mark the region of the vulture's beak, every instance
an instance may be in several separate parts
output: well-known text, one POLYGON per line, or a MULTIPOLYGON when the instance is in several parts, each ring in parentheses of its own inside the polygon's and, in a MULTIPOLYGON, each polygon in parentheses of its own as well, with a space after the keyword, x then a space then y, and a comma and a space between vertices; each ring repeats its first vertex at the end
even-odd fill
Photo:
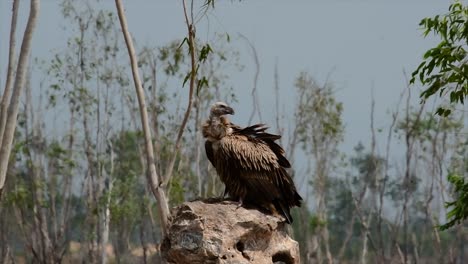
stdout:
POLYGON ((228 114, 233 115, 235 113, 233 108, 229 107, 227 107, 223 110, 225 110, 225 114, 228 114))

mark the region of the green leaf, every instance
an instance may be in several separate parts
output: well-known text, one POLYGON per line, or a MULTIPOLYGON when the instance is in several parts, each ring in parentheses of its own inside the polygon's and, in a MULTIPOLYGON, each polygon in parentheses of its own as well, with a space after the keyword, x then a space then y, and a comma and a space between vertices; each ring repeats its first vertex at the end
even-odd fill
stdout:
POLYGON ((200 62, 204 62, 207 58, 208 56, 212 51, 211 46, 209 44, 205 44, 207 45, 203 46, 200 52, 199 59, 200 62))
POLYGON ((188 45, 188 39, 189 38, 185 37, 180 44, 177 49, 178 50, 181 48, 184 43, 187 43, 188 45))
POLYGON ((190 72, 185 76, 182 87, 184 87, 186 83, 191 76, 192 72, 190 72))
POLYGON ((204 86, 206 87, 210 86, 208 84, 208 79, 204 76, 199 80, 198 80, 196 93, 198 97, 199 93, 199 92, 204 86))

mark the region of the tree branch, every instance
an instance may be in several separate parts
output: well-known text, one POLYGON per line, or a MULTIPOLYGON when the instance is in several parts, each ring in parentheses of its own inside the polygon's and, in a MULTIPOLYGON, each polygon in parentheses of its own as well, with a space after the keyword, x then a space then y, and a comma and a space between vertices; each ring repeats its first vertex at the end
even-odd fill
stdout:
POLYGON ((257 85, 260 72, 260 65, 258 55, 255 47, 245 35, 239 34, 247 43, 252 51, 252 56, 254 60, 255 66, 255 72, 251 94, 252 98, 252 106, 253 104, 252 112, 249 118, 248 123, 250 125, 252 121, 256 111, 257 113, 261 123, 262 122, 262 118, 260 110, 259 102, 258 98, 257 85))
POLYGON ((195 29, 193 23, 189 20, 187 12, 186 4, 185 0, 182 0, 185 18, 188 34, 188 39, 189 51, 191 59, 191 66, 189 94, 188 104, 183 118, 182 123, 179 129, 176 141, 173 152, 166 171, 162 184, 165 187, 170 180, 173 173, 173 170, 182 139, 183 133, 187 123, 190 116, 193 100, 193 94, 195 87, 196 78, 197 70, 197 64, 195 56, 195 29))
POLYGON ((159 175, 157 173, 155 164, 151 132, 149 127, 147 109, 146 107, 144 91, 141 82, 138 71, 138 65, 132 40, 129 32, 125 15, 123 10, 123 6, 120 0, 115 0, 118 15, 130 59, 133 78, 139 104, 141 119, 145 140, 145 146, 147 162, 147 177, 152 191, 158 203, 160 214, 161 228, 163 237, 167 234, 167 228, 169 213, 169 209, 167 199, 163 189, 161 188, 159 175))

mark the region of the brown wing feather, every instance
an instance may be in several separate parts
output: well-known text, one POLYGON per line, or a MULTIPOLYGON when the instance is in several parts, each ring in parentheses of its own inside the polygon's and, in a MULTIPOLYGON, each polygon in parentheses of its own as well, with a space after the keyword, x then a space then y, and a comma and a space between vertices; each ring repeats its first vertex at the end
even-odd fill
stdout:
POLYGON ((274 204, 277 208, 287 218, 288 222, 293 221, 289 213, 289 208, 293 206, 300 206, 300 201, 302 198, 298 195, 293 182, 291 178, 280 163, 277 153, 270 148, 269 144, 258 138, 241 135, 230 135, 221 139, 219 143, 219 152, 216 156, 217 160, 217 170, 230 195, 237 199, 241 198, 248 203, 253 203, 262 206, 274 204))
POLYGON ((207 157, 213 166, 213 167, 217 167, 215 165, 214 150, 213 152, 212 142, 208 141, 206 141, 205 144, 205 150, 207 157))
POLYGON ((281 138, 281 136, 268 133, 264 132, 269 128, 263 124, 257 124, 238 130, 234 130, 235 134, 243 135, 261 140, 267 144, 268 146, 278 158, 278 163, 282 166, 286 168, 290 168, 291 166, 289 162, 285 156, 285 152, 282 147, 278 145, 275 141, 281 138))

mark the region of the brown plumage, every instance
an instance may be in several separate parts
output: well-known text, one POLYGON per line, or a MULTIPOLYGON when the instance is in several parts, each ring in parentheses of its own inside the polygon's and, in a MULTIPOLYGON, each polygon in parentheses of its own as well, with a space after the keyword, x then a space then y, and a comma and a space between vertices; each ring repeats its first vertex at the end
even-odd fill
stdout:
POLYGON ((221 101, 211 106, 210 117, 203 125, 202 132, 206 140, 205 147, 208 158, 216 170, 221 180, 226 186, 225 193, 242 203, 251 204, 284 216, 289 224, 292 220, 289 209, 294 206, 300 206, 302 199, 296 190, 293 180, 284 168, 290 168, 290 162, 286 159, 284 150, 275 142, 282 136, 266 133, 267 128, 263 123, 243 128, 232 124, 225 115, 234 113, 233 109, 221 101))

